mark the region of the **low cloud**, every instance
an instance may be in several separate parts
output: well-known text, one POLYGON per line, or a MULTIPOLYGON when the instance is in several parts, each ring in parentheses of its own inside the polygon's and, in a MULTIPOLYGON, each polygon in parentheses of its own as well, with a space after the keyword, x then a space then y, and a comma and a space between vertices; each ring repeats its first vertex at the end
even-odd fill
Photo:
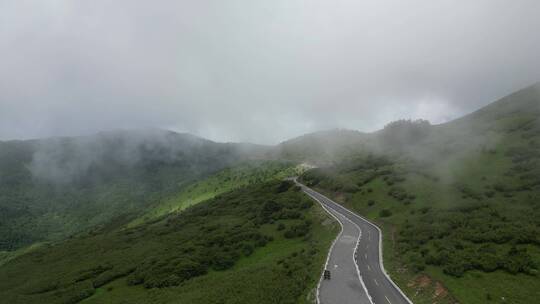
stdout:
POLYGON ((318 0, 238 1, 166 1, 159 4, 141 1, 36 1, 7 0, 0 4, 0 139, 25 138, 86 134, 112 129, 160 127, 191 133, 219 141, 244 141, 272 144, 300 134, 328 128, 346 128, 372 131, 397 118, 425 118, 435 123, 443 122, 479 108, 500 97, 540 80, 540 37, 534 30, 540 28, 540 2, 533 0, 479 0, 462 2, 417 0, 405 3, 397 0, 379 1, 318 0))

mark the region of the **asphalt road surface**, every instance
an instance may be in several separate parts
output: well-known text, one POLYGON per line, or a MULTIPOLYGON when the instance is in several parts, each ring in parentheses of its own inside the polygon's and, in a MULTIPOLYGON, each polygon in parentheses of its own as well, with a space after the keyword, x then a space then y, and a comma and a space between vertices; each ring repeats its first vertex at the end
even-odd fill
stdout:
POLYGON ((342 227, 342 231, 335 241, 330 250, 326 267, 331 273, 331 280, 321 279, 318 288, 318 304, 346 304, 350 303, 369 304, 408 304, 412 303, 391 280, 386 274, 382 264, 380 244, 381 238, 380 230, 373 224, 319 193, 299 183, 303 191, 321 204, 325 210, 338 220, 342 227))

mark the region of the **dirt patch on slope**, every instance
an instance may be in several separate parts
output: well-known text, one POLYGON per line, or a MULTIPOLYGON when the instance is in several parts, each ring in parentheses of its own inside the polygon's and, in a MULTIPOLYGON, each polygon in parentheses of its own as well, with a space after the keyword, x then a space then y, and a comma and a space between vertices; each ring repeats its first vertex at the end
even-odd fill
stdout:
POLYGON ((441 304, 445 303, 458 304, 458 303, 449 293, 445 286, 441 282, 433 280, 431 277, 425 274, 422 274, 417 276, 407 284, 407 286, 416 290, 415 295, 423 294, 432 298, 432 304, 441 304))

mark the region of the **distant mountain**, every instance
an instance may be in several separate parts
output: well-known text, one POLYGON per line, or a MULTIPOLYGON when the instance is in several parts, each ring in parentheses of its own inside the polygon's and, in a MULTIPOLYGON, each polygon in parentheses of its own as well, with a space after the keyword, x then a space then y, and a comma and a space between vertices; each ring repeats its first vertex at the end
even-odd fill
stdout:
POLYGON ((217 143, 190 135, 160 130, 140 130, 104 132, 90 136, 53 138, 36 140, 0 142, 0 250, 11 250, 42 240, 60 239, 83 229, 107 222, 115 218, 128 216, 139 212, 152 203, 165 197, 190 183, 226 167, 248 159, 259 158, 266 153, 267 147, 247 144, 217 143))
POLYGON ((474 112, 446 124, 444 125, 456 125, 466 122, 475 123, 473 122, 481 123, 479 122, 486 123, 512 119, 514 117, 526 114, 531 117, 538 117, 540 114, 540 83, 538 83, 518 91, 500 99, 474 112))
POLYGON ((389 123, 384 129, 371 133, 364 133, 357 131, 342 129, 328 130, 304 135, 284 142, 278 145, 276 149, 278 155, 283 158, 325 164, 335 163, 368 153, 385 154, 391 154, 419 158, 426 156, 443 155, 449 155, 447 149, 465 152, 480 146, 487 148, 497 142, 497 136, 522 129, 526 129, 533 133, 539 128, 538 118, 540 114, 540 84, 535 84, 492 103, 481 109, 465 116, 447 123, 436 125, 431 125, 425 120, 410 121, 404 120, 389 123))

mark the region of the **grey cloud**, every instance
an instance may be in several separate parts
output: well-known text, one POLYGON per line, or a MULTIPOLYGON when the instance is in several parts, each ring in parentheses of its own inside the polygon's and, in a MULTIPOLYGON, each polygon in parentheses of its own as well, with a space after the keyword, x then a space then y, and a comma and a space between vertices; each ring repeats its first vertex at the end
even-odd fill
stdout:
POLYGON ((103 1, 42 1, 0 0, 0 139, 42 137, 56 135, 88 134, 107 129, 159 127, 188 132, 220 141, 248 141, 260 143, 275 143, 293 136, 322 129, 338 127, 372 131, 397 118, 426 118, 437 124, 476 109, 506 94, 540 80, 540 37, 537 32, 540 27, 540 4, 537 0, 411 1, 289 0, 267 1, 103 1))

